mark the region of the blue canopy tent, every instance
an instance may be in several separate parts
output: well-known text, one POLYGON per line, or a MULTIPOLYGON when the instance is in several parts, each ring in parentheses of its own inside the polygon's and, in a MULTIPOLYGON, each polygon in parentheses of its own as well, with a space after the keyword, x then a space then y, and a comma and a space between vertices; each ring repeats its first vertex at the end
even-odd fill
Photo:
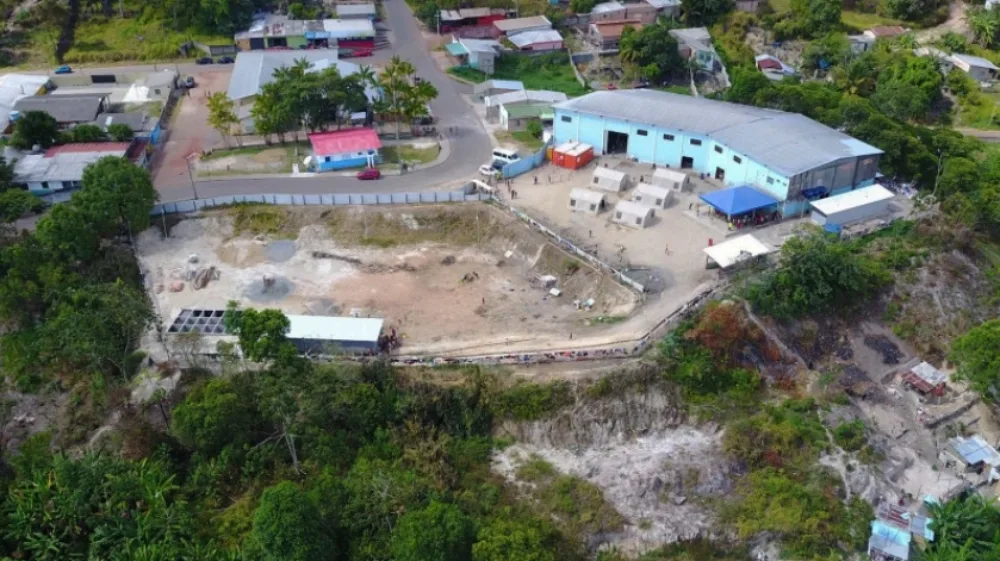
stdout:
POLYGON ((744 185, 703 194, 700 198, 719 212, 730 218, 763 209, 774 210, 778 204, 778 200, 749 186, 744 185))

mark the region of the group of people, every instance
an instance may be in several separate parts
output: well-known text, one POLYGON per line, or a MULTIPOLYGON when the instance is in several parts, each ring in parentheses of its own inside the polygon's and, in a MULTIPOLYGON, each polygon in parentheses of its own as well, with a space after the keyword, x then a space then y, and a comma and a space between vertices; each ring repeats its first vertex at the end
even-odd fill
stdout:
MULTIPOLYGON (((780 216, 776 210, 769 213, 753 213, 736 217, 728 217, 727 223, 729 231, 739 230, 746 227, 759 227, 779 220, 780 216)), ((721 213, 716 213, 724 217, 721 213)))

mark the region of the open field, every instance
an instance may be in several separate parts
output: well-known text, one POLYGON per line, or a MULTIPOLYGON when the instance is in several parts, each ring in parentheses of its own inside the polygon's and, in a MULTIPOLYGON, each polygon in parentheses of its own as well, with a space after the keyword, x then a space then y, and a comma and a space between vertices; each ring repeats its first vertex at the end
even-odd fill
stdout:
POLYGON ((521 344, 552 335, 567 336, 575 330, 595 332, 616 328, 614 324, 585 327, 588 317, 628 315, 639 306, 640 298, 611 279, 561 251, 509 215, 487 204, 436 206, 315 208, 243 206, 184 219, 172 228, 168 239, 155 228, 144 233, 139 240, 140 256, 165 321, 170 322, 182 308, 220 308, 233 299, 245 306, 279 308, 287 313, 327 315, 357 314, 381 318, 404 334, 403 353, 453 352, 493 345, 521 344), (200 291, 185 285, 182 291, 172 293, 168 287, 192 268, 215 266, 221 275, 200 291), (536 280, 541 275, 554 275, 563 295, 554 298, 536 280), (263 291, 263 275, 274 276, 277 286, 263 291), (578 309, 574 301, 595 300, 590 310, 578 309), (198 264, 188 263, 191 255, 198 255, 198 264))
MULTIPOLYGON (((551 90, 565 93, 571 97, 581 96, 591 90, 578 82, 568 59, 564 52, 551 55, 543 55, 532 57, 523 57, 512 55, 499 57, 496 62, 495 73, 488 78, 521 81, 527 89, 551 90)), ((479 83, 487 80, 487 75, 479 70, 467 67, 450 67, 447 72, 470 82, 479 83)))
MULTIPOLYGON (((292 173, 292 167, 296 160, 296 144, 290 143, 285 145, 259 145, 219 150, 214 150, 211 154, 203 156, 198 160, 195 169, 198 177, 207 177, 231 175, 260 174, 272 173, 279 174, 292 173)), ((300 162, 311 149, 309 144, 301 141, 297 146, 300 162)))

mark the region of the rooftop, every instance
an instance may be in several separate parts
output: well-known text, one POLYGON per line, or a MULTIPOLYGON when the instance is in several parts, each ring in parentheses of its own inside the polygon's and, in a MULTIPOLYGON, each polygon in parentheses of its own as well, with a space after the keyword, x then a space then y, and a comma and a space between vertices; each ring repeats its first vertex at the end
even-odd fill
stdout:
POLYGON ((624 120, 638 124, 647 124, 699 136, 708 137, 788 177, 848 158, 879 155, 881 150, 798 114, 652 90, 629 90, 599 91, 554 105, 556 111, 570 111, 624 120))
POLYGON ((598 34, 603 38, 617 38, 621 36, 625 27, 630 26, 637 31, 643 27, 642 23, 637 20, 622 20, 620 21, 598 21, 591 24, 596 29, 598 34))
POLYGON ((868 186, 824 199, 810 202, 811 206, 818 211, 827 216, 873 203, 893 199, 896 195, 879 184, 868 186))
POLYGON ((17 101, 23 98, 35 95, 49 82, 48 76, 40 75, 15 74, 0 75, 0 131, 6 130, 10 120, 9 115, 17 101))
POLYGON ((509 41, 519 48, 523 48, 538 43, 551 43, 560 42, 564 39, 559 32, 553 29, 540 30, 520 32, 508 37, 509 41))
POLYGON ((664 199, 668 198, 670 195, 670 189, 647 183, 641 182, 635 187, 635 193, 648 195, 659 198, 664 199))
POLYGON ((46 95, 26 97, 21 99, 15 103, 14 109, 19 112, 24 113, 35 111, 45 112, 52 116, 60 123, 73 123, 90 122, 94 120, 102 108, 106 96, 98 94, 92 95, 73 95, 51 96, 46 95))
POLYGON ((489 39, 459 38, 457 40, 471 52, 498 52, 502 50, 501 44, 497 41, 489 39))
POLYGON ((948 441, 949 448, 954 452, 968 465, 975 465, 982 463, 995 467, 1000 466, 1000 453, 994 447, 990 445, 979 435, 974 435, 967 438, 960 436, 953 438, 948 441))
POLYGON ((506 112, 509 118, 529 118, 540 117, 544 114, 552 112, 551 104, 514 104, 503 107, 506 112))
POLYGON ((1000 69, 988 60, 977 56, 965 54, 956 53, 951 55, 952 58, 965 62, 971 66, 990 69, 995 71, 1000 69))
POLYGON ((233 100, 237 100, 258 94, 263 86, 273 81, 274 71, 282 67, 289 67, 293 65, 299 60, 303 59, 312 64, 322 61, 335 61, 343 76, 357 71, 358 66, 352 63, 338 61, 338 49, 317 49, 315 50, 287 51, 257 51, 241 52, 237 54, 227 92, 228 97, 233 100))
POLYGON ((676 39, 680 43, 690 46, 708 49, 712 49, 711 34, 705 27, 696 27, 692 28, 671 29, 668 33, 676 39))
POLYGON ((287 335, 288 339, 363 342, 377 342, 383 326, 383 319, 373 318, 365 318, 322 316, 287 315, 290 326, 287 335))
POLYGON ((134 131, 141 131, 146 130, 146 125, 149 120, 146 114, 139 112, 131 112, 129 113, 103 113, 99 114, 92 124, 100 127, 105 130, 110 126, 114 124, 123 124, 128 126, 134 131))
POLYGON ((496 28, 507 34, 517 33, 522 30, 543 27, 551 28, 552 24, 548 18, 542 15, 528 17, 499 20, 492 23, 496 28))
POLYGON ((49 148, 44 154, 29 154, 18 160, 15 165, 15 177, 17 182, 80 181, 86 166, 106 156, 125 157, 131 145, 129 142, 109 142, 105 143, 89 143, 67 144, 49 148))
POLYGON ((350 16, 376 16, 376 6, 372 3, 363 3, 359 4, 336 4, 336 12, 339 17, 350 16))
POLYGON ((723 269, 728 268, 747 259, 772 253, 773 251, 751 234, 745 234, 702 249, 706 255, 723 269))
POLYGON ((626 173, 624 172, 604 167, 596 167, 593 172, 593 177, 609 179, 616 181, 623 181, 626 177, 626 173))
POLYGON ((610 1, 596 4, 593 8, 591 13, 596 14, 609 12, 619 10, 624 10, 626 6, 616 1, 610 1))
POLYGON ((456 10, 441 10, 440 15, 441 21, 457 21, 469 18, 477 18, 486 17, 492 15, 501 15, 505 13, 505 9, 482 7, 480 8, 467 8, 456 10))
POLYGON ((493 89, 501 89, 515 91, 524 90, 525 88, 522 82, 513 80, 508 80, 490 79, 474 86, 474 93, 480 94, 493 89))
POLYGON ((605 195, 599 192, 583 188, 572 188, 569 195, 570 199, 583 201, 591 203, 597 204, 604 200, 605 200, 605 195))
POLYGON ((615 207, 615 211, 634 216, 644 217, 653 213, 653 208, 633 202, 632 201, 620 200, 615 207))
POLYGON ((375 35, 373 24, 369 18, 354 19, 294 20, 282 15, 274 14, 268 14, 254 20, 248 30, 235 34, 235 40, 243 40, 254 38, 300 36, 306 36, 314 38, 325 38, 370 37, 375 35))
POLYGON ((350 153, 381 149, 381 143, 376 132, 369 128, 354 128, 350 129, 309 134, 308 138, 316 155, 350 153))
POLYGON ((913 367, 910 371, 919 378, 932 386, 936 386, 945 383, 947 380, 947 376, 932 365, 926 362, 921 362, 921 363, 913 367))
POLYGON ((551 104, 567 100, 568 96, 565 93, 545 90, 519 90, 488 96, 488 105, 503 105, 517 103, 538 103, 542 102, 551 104))
POLYGON ((909 558, 911 535, 909 531, 894 527, 880 520, 874 520, 872 523, 872 530, 869 542, 869 548, 870 554, 874 559, 875 555, 871 555, 872 550, 884 553, 896 558, 905 560, 909 558))
POLYGON ((670 7, 674 7, 682 5, 680 0, 646 0, 647 3, 653 6, 658 9, 664 9, 670 7))

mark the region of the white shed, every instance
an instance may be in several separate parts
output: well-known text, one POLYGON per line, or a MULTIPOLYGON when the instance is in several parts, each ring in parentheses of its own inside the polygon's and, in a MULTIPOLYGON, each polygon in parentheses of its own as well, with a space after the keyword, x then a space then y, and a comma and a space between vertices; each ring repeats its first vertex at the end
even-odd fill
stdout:
POLYGON ((811 202, 813 222, 821 226, 828 224, 844 225, 872 218, 887 213, 889 204, 895 196, 892 192, 878 184, 823 199, 811 202))
POLYGON ((603 167, 597 167, 593 174, 591 188, 603 190, 616 193, 624 190, 627 186, 627 175, 623 172, 618 171, 603 167))
POLYGON ((581 211, 596 214, 605 209, 606 205, 606 196, 602 193, 588 189, 578 188, 573 188, 569 195, 569 208, 573 211, 581 211))
POLYGON ((683 172, 665 168, 657 168, 654 172, 652 178, 652 184, 656 186, 676 190, 683 190, 688 184, 689 180, 689 176, 683 172))
POLYGON ((703 250, 709 259, 718 266, 725 269, 754 258, 769 254, 774 251, 750 234, 745 234, 705 248, 703 250))
POLYGON ((640 204, 646 206, 663 209, 667 208, 671 197, 671 190, 667 188, 644 183, 639 183, 636 188, 632 197, 632 201, 640 204))
POLYGON ((642 229, 648 226, 653 216, 653 208, 629 201, 619 201, 614 210, 614 214, 613 218, 614 222, 637 229, 642 229))

